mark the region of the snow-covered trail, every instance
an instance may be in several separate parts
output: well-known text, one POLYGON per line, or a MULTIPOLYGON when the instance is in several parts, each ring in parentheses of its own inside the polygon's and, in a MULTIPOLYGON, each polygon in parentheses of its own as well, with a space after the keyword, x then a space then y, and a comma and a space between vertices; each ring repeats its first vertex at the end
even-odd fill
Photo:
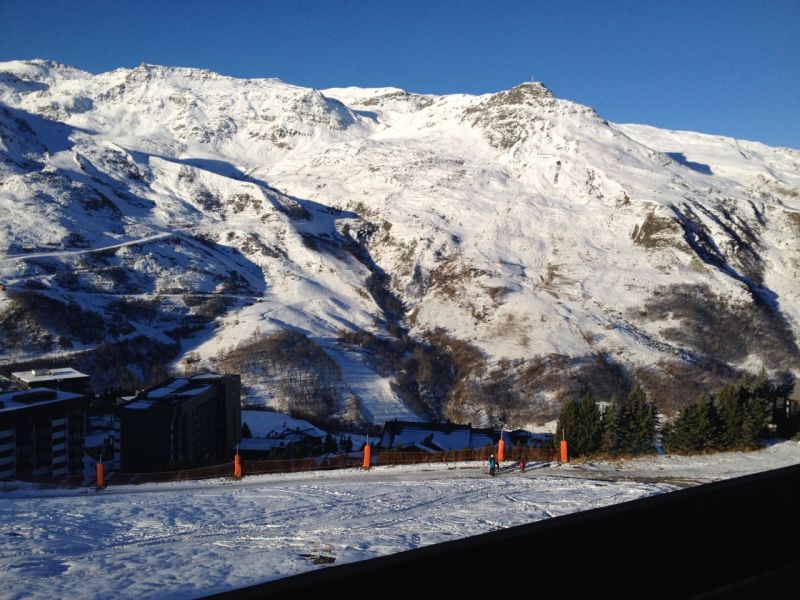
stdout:
POLYGON ((484 475, 482 466, 472 465, 461 469, 379 468, 368 473, 355 470, 345 472, 247 478, 241 482, 223 481, 120 487, 98 493, 86 490, 51 494, 19 490, 3 494, 0 521, 0 579, 5 583, 0 594, 3 598, 100 597, 112 595, 130 598, 185 598, 219 592, 316 569, 314 557, 324 556, 338 564, 361 560, 582 510, 661 493, 675 488, 665 485, 599 482, 539 476, 534 472, 491 478, 484 475))
POLYGON ((349 392, 357 397, 363 414, 367 421, 374 423, 380 423, 396 419, 410 421, 418 421, 423 420, 408 408, 397 396, 393 391, 390 384, 392 378, 379 376, 371 369, 364 364, 364 357, 358 353, 340 349, 333 344, 324 343, 322 339, 324 350, 337 362, 343 372, 347 373, 347 384, 349 392))
POLYGON ((157 240, 172 237, 177 234, 171 232, 165 232, 120 243, 94 248, 77 250, 71 251, 72 250, 32 253, 10 255, 0 258, 0 263, 12 262, 20 260, 46 258, 59 256, 61 257, 94 253, 131 246, 145 244, 157 240))

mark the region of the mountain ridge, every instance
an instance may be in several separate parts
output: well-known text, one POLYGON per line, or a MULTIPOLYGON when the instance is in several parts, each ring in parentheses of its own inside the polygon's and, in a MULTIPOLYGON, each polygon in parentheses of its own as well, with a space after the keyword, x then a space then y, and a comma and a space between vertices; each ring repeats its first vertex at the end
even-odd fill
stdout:
MULTIPOLYGON (((204 70, 147 65, 95 75, 46 61, 0 63, 0 204, 5 212, 0 237, 0 319, 5 363, 25 362, 41 352, 87 351, 141 337, 163 344, 156 356, 187 368, 224 364, 223 355, 238 345, 287 330, 305 336, 334 358, 338 348, 374 371, 374 390, 393 407, 401 401, 418 416, 488 423, 503 420, 523 426, 551 418, 563 398, 593 390, 604 399, 640 380, 670 409, 680 406, 678 382, 689 378, 688 393, 698 393, 745 370, 797 374, 800 319, 800 151, 716 136, 610 123, 592 109, 554 96, 542 83, 527 82, 506 91, 481 96, 416 94, 395 88, 310 90, 272 79, 240 80, 204 70), (93 312, 102 329, 83 341, 36 311, 40 298, 93 312)), ((348 385, 348 368, 322 382, 309 367, 287 384, 288 362, 262 373, 251 364, 244 380, 254 400, 287 409, 314 405, 290 399, 303 395, 325 397, 323 416, 358 420, 365 382, 348 385)), ((105 370, 104 381, 147 377, 141 357, 105 370)))

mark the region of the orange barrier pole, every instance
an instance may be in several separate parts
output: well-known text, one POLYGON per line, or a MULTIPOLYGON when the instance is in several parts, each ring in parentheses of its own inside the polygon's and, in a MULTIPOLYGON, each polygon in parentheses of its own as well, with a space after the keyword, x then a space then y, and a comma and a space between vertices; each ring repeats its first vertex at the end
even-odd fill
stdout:
POLYGON ((100 461, 96 466, 97 489, 104 489, 105 486, 104 481, 104 469, 103 465, 100 461))
POLYGON ((242 479, 242 470, 240 456, 237 452, 234 459, 234 479, 242 479))
POLYGON ((500 462, 504 460, 504 450, 505 444, 503 439, 501 438, 498 443, 498 447, 497 458, 498 462, 500 462))
POLYGON ((364 452, 363 463, 363 468, 369 470, 371 465, 371 448, 369 444, 365 444, 363 451, 364 452))
POLYGON ((560 458, 562 463, 568 462, 568 447, 567 442, 565 439, 560 442, 560 458))

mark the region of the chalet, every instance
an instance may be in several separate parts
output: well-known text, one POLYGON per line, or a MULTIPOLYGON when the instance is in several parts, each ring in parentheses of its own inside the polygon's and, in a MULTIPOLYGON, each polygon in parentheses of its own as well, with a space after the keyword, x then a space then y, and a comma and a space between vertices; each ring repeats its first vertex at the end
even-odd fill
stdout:
MULTIPOLYGON (((379 448, 415 452, 438 452, 485 447, 497 444, 501 437, 501 433, 490 428, 477 429, 467 425, 460 425, 448 422, 436 423, 413 422, 393 420, 386 422, 379 444, 379 448)), ((535 433, 524 430, 502 431, 502 438, 508 446, 549 448, 553 447, 553 434, 543 433, 535 433)))
POLYGON ((210 465, 230 460, 235 446, 241 439, 240 375, 222 375, 206 373, 174 379, 140 392, 120 409, 121 467, 124 472, 146 472, 190 468, 210 465))
POLYGON ((554 434, 550 433, 531 432, 526 430, 512 430, 514 431, 504 432, 503 437, 514 446, 520 447, 543 448, 553 448, 554 442, 554 434))
POLYGON ((447 422, 443 423, 428 423, 392 420, 385 423, 382 435, 378 444, 380 448, 419 452, 436 452, 485 447, 495 444, 499 439, 499 433, 491 429, 472 429, 471 424, 461 425, 447 422))
POLYGON ((318 455, 322 453, 324 435, 315 428, 311 427, 303 429, 298 427, 294 429, 286 429, 279 431, 270 431, 265 438, 243 438, 239 445, 239 450, 242 457, 246 459, 291 458, 318 455))
POLYGON ((84 395, 61 390, 44 388, 33 388, 0 393, 0 480, 48 478, 80 479, 83 475, 84 428, 89 399, 84 395))

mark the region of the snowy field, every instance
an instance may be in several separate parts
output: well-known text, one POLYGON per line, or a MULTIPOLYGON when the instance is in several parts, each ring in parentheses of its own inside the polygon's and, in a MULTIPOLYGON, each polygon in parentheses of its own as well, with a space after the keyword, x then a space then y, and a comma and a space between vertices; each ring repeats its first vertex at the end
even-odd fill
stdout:
POLYGON ((113 487, 98 493, 90 489, 40 490, 25 484, 6 484, 0 493, 0 598, 104 597, 143 598, 178 598, 197 597, 317 569, 319 560, 342 564, 666 492, 685 486, 800 463, 800 444, 780 441, 753 453, 728 453, 696 457, 652 457, 622 462, 570 464, 533 463, 523 475, 509 468, 496 478, 487 477, 483 464, 467 463, 376 468, 369 472, 355 470, 256 476, 238 482, 219 480, 113 487))

